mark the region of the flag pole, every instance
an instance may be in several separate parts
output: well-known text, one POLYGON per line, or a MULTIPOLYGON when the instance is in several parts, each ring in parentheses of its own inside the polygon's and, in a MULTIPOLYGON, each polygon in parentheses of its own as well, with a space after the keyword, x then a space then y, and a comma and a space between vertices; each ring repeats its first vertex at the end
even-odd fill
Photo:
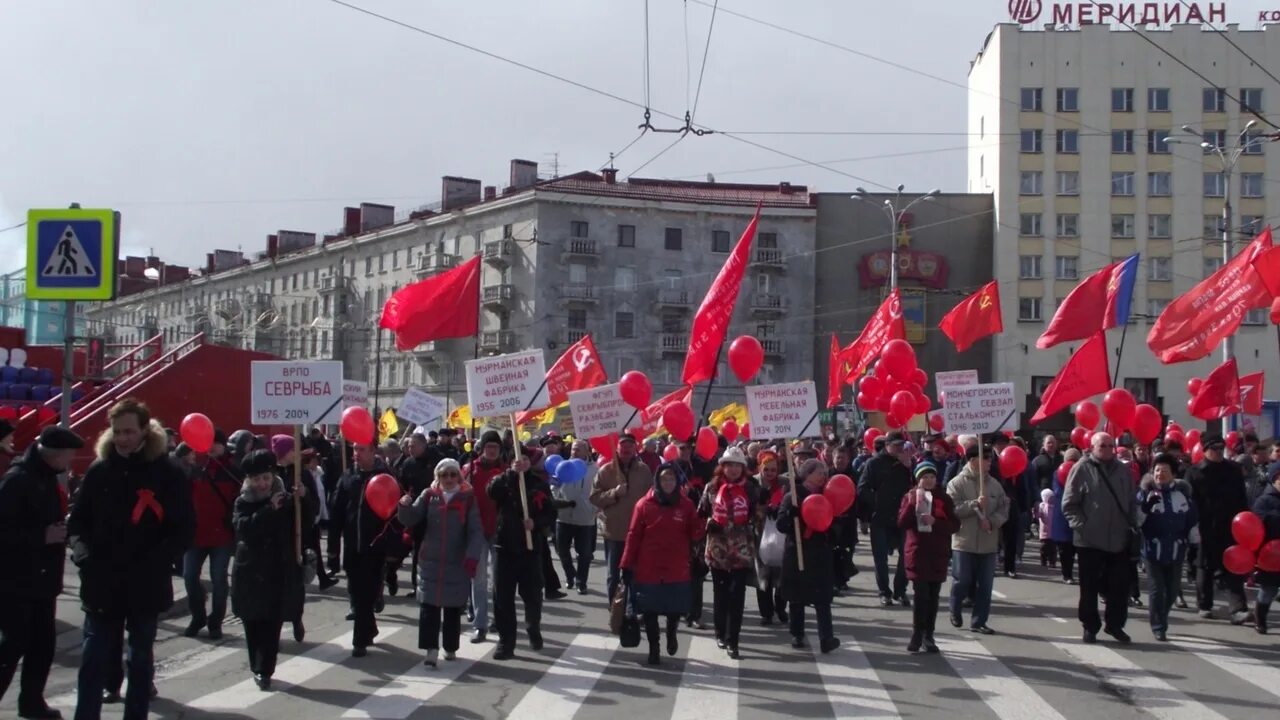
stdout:
POLYGON ((699 419, 699 427, 701 427, 703 418, 707 418, 707 412, 711 393, 718 375, 719 365, 723 352, 723 348, 724 344, 722 340, 718 348, 713 372, 706 389, 699 419))
POLYGON ((1117 357, 1115 365, 1115 369, 1112 374, 1113 387, 1120 387, 1120 382, 1119 369, 1125 344, 1129 323, 1126 319, 1125 323, 1122 327, 1121 341, 1117 350, 1117 357))
MULTIPOLYGON (((518 474, 518 490, 520 495, 523 515, 525 521, 530 520, 525 474, 521 470, 518 474)), ((511 417, 513 437, 513 451, 517 463, 521 460, 522 455, 516 414, 512 413, 511 417)), ((525 528, 526 547, 530 552, 534 549, 531 530, 525 528)))

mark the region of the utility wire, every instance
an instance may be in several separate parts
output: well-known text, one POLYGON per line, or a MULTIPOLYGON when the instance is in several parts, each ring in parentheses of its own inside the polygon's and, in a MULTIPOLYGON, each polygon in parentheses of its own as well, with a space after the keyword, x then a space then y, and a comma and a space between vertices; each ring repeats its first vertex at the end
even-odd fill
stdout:
POLYGON ((691 84, 691 64, 689 38, 688 17, 688 0, 685 0, 683 4, 683 15, 685 50, 686 70, 686 109, 690 108, 691 84))
POLYGON ((655 155, 629 173, 628 178, 633 177, 650 164, 657 160, 682 141, 688 135, 682 132, 674 141, 661 150, 655 155))
POLYGON ((644 104, 647 110, 651 103, 651 98, 650 43, 649 0, 644 0, 644 98, 644 104))
POLYGON ((697 109, 708 57, 710 44, 714 27, 718 6, 718 0, 715 0, 709 25, 697 86, 694 97, 692 110, 690 116, 690 123, 696 116, 697 109))
MULTIPOLYGON (((1219 35, 1241 54, 1275 82, 1280 86, 1280 79, 1268 69, 1265 65, 1254 58, 1242 48, 1226 33, 1210 24, 1206 23, 1211 30, 1219 35)), ((1185 0, 1179 0, 1185 6, 1191 9, 1192 5, 1185 0)))
POLYGON ((0 233, 8 232, 25 226, 27 224, 26 220, 18 223, 4 228, 0 228, 0 233))

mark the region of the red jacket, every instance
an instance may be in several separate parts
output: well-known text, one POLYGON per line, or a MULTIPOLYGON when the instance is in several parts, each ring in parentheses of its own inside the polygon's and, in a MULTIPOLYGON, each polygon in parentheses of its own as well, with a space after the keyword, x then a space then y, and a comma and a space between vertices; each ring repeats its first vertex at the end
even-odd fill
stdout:
POLYGON ((196 521, 194 543, 196 548, 212 548, 234 545, 235 539, 230 521, 233 508, 241 489, 239 477, 233 470, 229 459, 225 457, 219 458, 210 458, 204 471, 192 480, 192 499, 196 521))
POLYGON ((509 466, 500 459, 491 465, 486 462, 482 458, 478 458, 464 467, 463 477, 472 487, 479 510, 485 537, 490 541, 495 538, 497 526, 497 506, 487 493, 487 488, 491 480, 505 473, 509 466))
POLYGON ((954 500, 944 491, 936 487, 932 492, 933 497, 932 516, 936 519, 931 532, 922 533, 918 531, 916 517, 916 493, 914 489, 903 497, 898 514, 898 525, 906 534, 903 556, 908 579, 929 582, 944 582, 948 574, 952 535, 959 529, 960 523, 955 513, 954 500))
POLYGON ((676 503, 669 505, 661 505, 652 490, 635 507, 631 519, 620 567, 634 572, 633 581, 637 584, 658 584, 688 582, 691 577, 690 572, 691 544, 705 536, 706 523, 698 518, 694 503, 682 494, 677 493, 676 503))

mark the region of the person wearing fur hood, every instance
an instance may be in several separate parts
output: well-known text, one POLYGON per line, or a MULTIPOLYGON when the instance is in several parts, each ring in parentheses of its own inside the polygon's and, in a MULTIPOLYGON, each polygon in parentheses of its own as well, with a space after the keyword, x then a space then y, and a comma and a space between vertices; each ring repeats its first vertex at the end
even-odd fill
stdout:
POLYGON ((132 398, 124 398, 108 410, 110 427, 100 435, 96 459, 86 472, 76 502, 67 521, 72 558, 80 573, 85 639, 80 668, 76 717, 80 720, 96 720, 100 715, 105 681, 111 667, 120 665, 119 637, 128 629, 128 691, 125 701, 125 717, 144 718, 148 712, 153 671, 153 649, 159 614, 169 609, 174 602, 171 572, 174 562, 192 544, 195 524, 189 483, 168 456, 168 439, 160 423, 153 422, 148 407, 132 398))
MULTIPOLYGON (((236 544, 232 576, 232 608, 244 625, 251 671, 259 689, 269 690, 279 651, 281 628, 285 620, 301 616, 305 595, 303 568, 298 562, 295 541, 297 515, 292 494, 276 472, 277 457, 270 451, 258 450, 248 455, 240 466, 245 477, 241 491, 235 502, 233 516, 236 544)), ((302 503, 302 536, 306 536, 318 508, 318 499, 303 486, 298 486, 297 493, 302 503)))

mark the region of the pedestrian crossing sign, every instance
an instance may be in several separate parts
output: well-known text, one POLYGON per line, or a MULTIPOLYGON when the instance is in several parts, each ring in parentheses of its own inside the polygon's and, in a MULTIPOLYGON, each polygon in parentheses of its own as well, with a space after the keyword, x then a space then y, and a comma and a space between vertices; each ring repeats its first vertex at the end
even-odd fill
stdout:
POLYGON ((116 293, 116 274, 119 221, 119 214, 109 209, 33 209, 28 212, 27 298, 35 300, 112 300, 116 293))

